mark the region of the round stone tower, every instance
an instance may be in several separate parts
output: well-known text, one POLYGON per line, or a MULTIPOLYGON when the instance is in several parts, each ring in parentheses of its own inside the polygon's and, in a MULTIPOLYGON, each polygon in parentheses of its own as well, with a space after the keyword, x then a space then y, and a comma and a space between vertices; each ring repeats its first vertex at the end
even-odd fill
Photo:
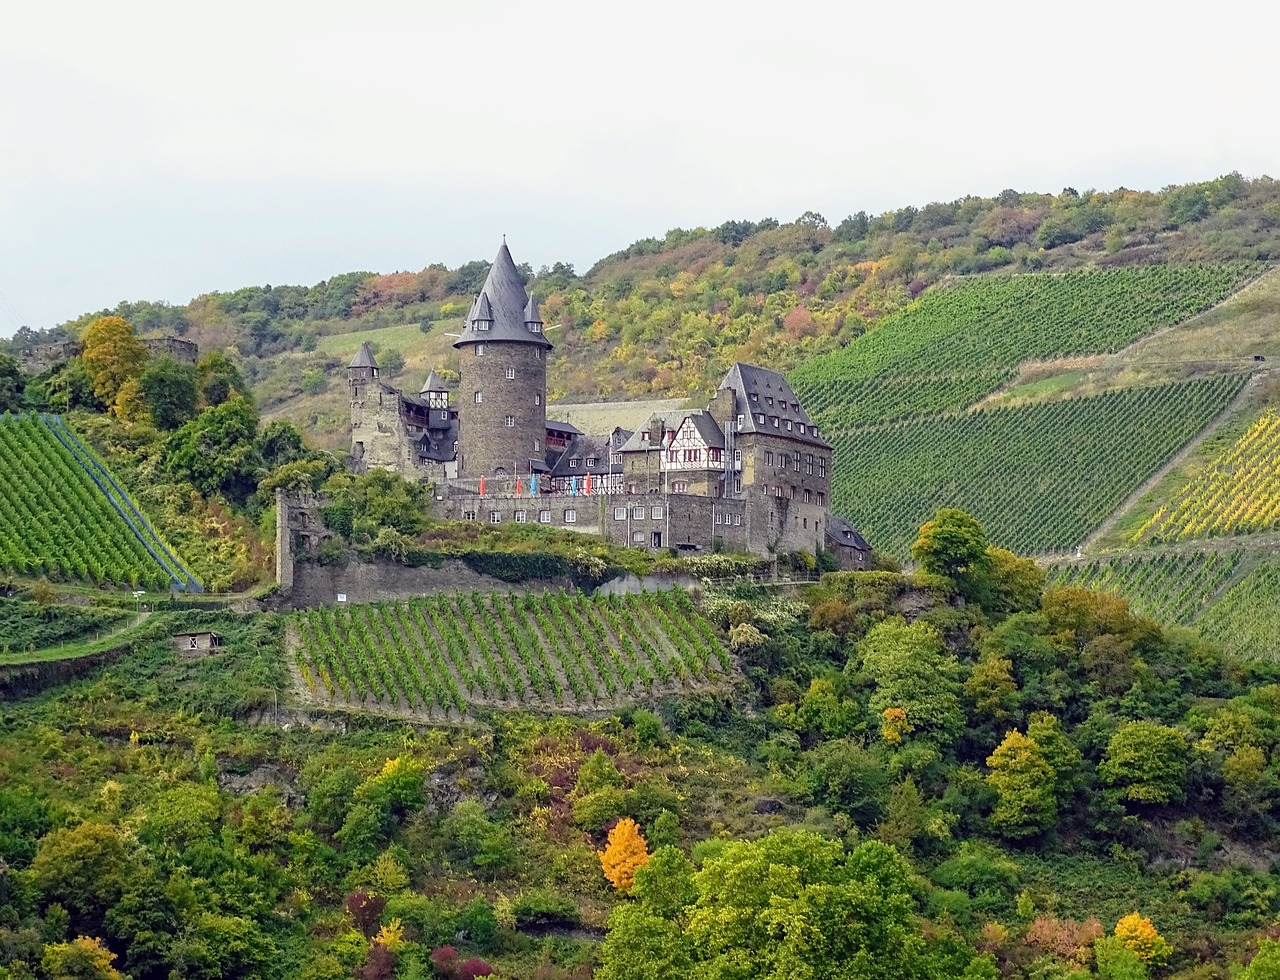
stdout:
POLYGON ((504 240, 482 290, 473 303, 463 332, 454 345, 460 352, 458 476, 463 479, 524 475, 545 470, 546 400, 546 356, 553 346, 546 338, 535 300, 526 292, 504 240))

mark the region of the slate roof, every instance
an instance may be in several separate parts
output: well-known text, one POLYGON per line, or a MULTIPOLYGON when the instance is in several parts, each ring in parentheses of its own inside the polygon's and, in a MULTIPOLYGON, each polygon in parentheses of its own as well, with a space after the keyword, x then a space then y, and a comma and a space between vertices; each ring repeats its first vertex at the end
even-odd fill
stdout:
POLYGON ((739 362, 733 365, 719 386, 720 389, 732 389, 737 396, 739 412, 745 417, 740 432, 766 434, 790 439, 825 448, 831 448, 829 443, 816 434, 815 426, 784 377, 777 372, 739 362), (764 423, 758 422, 757 415, 764 415, 764 423), (785 423, 789 420, 793 427, 788 431, 785 423), (801 424, 806 428, 803 434, 798 430, 801 424))
POLYGON ((835 543, 840 545, 854 548, 861 551, 871 551, 871 547, 854 526, 846 519, 834 514, 829 514, 827 520, 826 537, 835 543))
POLYGON ((612 453, 616 451, 613 438, 594 436, 579 433, 574 436, 551 468, 550 474, 555 477, 591 474, 596 476, 622 472, 622 463, 611 464, 612 453), (596 465, 587 467, 587 460, 592 458, 596 459, 596 465), (570 467, 570 461, 577 458, 579 464, 575 467, 570 467))
POLYGON ((702 411, 690 414, 689 418, 695 428, 706 445, 711 448, 725 448, 725 441, 724 434, 709 412, 702 411))
POLYGON ((569 436, 581 434, 581 430, 570 423, 547 418, 545 424, 548 431, 560 433, 569 436))
MULTIPOLYGON (((520 342, 552 349, 552 345, 541 332, 535 333, 528 328, 526 313, 530 301, 510 253, 504 241, 493 263, 481 292, 473 304, 460 338, 454 344, 455 348, 481 342, 520 342), (482 321, 489 321, 488 329, 478 329, 482 321)), ((535 303, 532 312, 537 315, 535 303)))
POLYGON ((423 386, 420 390, 420 394, 424 394, 432 391, 438 392, 447 390, 445 384, 436 372, 432 369, 424 382, 423 386))
POLYGON ((349 368, 373 368, 377 370, 378 366, 371 348, 368 341, 362 342, 353 360, 349 365, 349 368))
POLYGON ((418 454, 422 458, 441 463, 454 460, 456 456, 456 444, 458 437, 458 419, 451 419, 447 429, 433 429, 425 433, 417 440, 416 447, 418 454))
POLYGON ((641 439, 643 434, 647 433, 656 419, 662 422, 664 430, 674 433, 685 419, 694 413, 690 409, 674 409, 652 413, 644 425, 634 431, 618 451, 625 452, 645 451, 658 449, 663 447, 641 439))

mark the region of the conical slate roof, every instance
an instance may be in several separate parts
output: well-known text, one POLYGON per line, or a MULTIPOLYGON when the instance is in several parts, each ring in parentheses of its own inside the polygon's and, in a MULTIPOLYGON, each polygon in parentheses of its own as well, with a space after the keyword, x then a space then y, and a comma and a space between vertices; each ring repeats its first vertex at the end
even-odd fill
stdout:
POLYGON ((352 362, 349 364, 349 368, 378 368, 373 352, 368 342, 362 342, 352 362))
POLYGON ((524 313, 524 318, 526 325, 532 323, 540 324, 543 322, 541 318, 536 299, 530 292, 524 313))
POLYGON ((445 384, 436 372, 432 369, 426 379, 420 391, 420 395, 430 392, 438 392, 447 390, 445 384))
MULTIPOLYGON (((535 333, 527 327, 526 309, 530 301, 510 253, 504 241, 494 261, 482 290, 472 308, 461 336, 453 345, 457 348, 473 343, 514 342, 533 344, 549 349, 553 347, 542 332, 535 333), (489 329, 477 329, 486 323, 489 329)), ((536 317, 536 304, 533 308, 536 317)))

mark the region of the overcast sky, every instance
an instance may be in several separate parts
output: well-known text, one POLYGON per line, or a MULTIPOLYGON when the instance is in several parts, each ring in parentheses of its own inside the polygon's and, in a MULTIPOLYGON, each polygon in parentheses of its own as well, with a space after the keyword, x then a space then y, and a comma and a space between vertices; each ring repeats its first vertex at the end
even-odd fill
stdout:
POLYGON ((198 293, 264 283, 310 283, 351 270, 392 271, 492 256, 504 231, 518 262, 572 261, 579 269, 640 237, 741 217, 790 219, 811 208, 830 218, 997 191, 1163 186, 1227 173, 1280 176, 1273 22, 1262 4, 1230 1, 1197 7, 1151 4, 901 3, 497 2, 185 3, 67 3, 9 4, 0 27, 0 335, 24 323, 40 328, 127 299, 187 300, 198 293))

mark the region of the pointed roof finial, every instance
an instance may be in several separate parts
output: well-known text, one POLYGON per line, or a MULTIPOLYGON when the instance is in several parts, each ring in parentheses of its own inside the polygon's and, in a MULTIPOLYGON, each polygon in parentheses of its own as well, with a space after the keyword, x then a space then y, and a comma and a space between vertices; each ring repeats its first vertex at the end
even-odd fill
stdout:
POLYGON ((353 360, 349 365, 349 368, 379 368, 368 340, 361 343, 361 344, 353 360))
POLYGON ((420 391, 420 395, 430 392, 442 392, 447 390, 443 381, 433 368, 426 379, 420 391))

